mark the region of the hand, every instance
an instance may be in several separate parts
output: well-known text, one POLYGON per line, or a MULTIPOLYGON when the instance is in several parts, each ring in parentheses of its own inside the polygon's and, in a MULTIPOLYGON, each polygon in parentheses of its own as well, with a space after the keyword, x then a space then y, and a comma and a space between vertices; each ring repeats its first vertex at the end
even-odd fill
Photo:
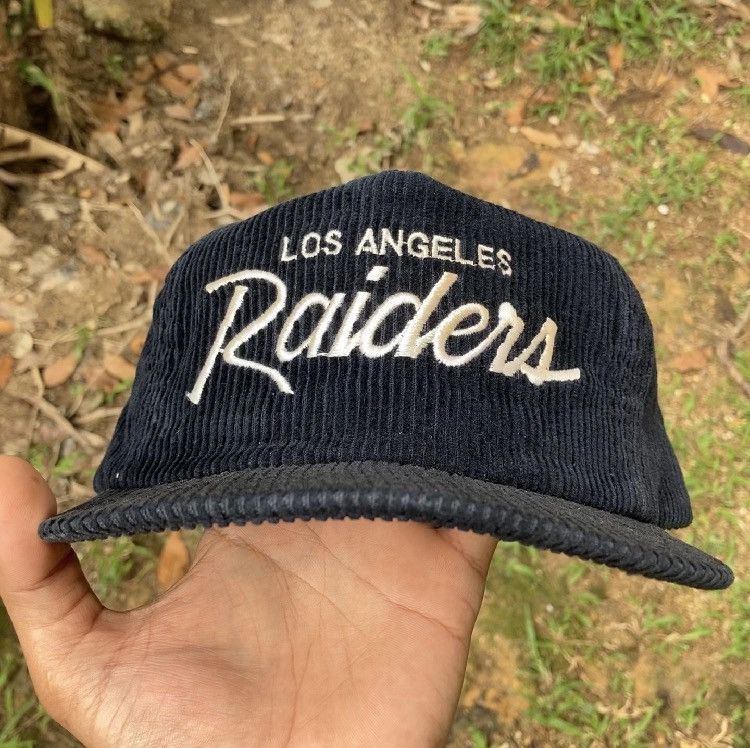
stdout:
POLYGON ((435 530, 423 524, 362 520, 271 524, 206 530, 187 576, 152 605, 122 614, 102 607, 84 578, 76 556, 68 545, 46 545, 37 536, 37 523, 55 512, 55 500, 41 476, 19 458, 0 458, 0 593, 17 632, 38 696, 53 717, 88 746, 307 745, 436 745, 446 740, 464 676, 471 631, 481 602, 487 569, 495 544, 491 538, 452 530, 435 530))

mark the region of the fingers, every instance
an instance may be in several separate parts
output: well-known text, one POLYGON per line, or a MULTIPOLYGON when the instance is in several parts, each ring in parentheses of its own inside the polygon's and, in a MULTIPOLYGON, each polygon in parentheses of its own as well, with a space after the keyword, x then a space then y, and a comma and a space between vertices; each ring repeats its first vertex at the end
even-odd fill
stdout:
POLYGON ((38 537, 37 530, 39 523, 56 512, 55 499, 42 477, 26 462, 18 458, 0 456, 0 593, 28 659, 35 655, 45 656, 47 647, 59 655, 90 630, 102 608, 84 577, 78 560, 70 546, 62 544, 47 544, 38 537))

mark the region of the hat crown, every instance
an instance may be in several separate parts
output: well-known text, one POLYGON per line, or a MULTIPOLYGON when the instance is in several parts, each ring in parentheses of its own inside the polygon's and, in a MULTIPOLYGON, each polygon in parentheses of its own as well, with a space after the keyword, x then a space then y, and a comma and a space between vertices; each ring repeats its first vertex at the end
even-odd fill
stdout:
POLYGON ((449 188, 419 173, 386 172, 279 205, 243 222, 213 232, 191 246, 174 265, 159 296, 131 395, 95 481, 96 489, 141 487, 251 467, 372 460, 429 467, 555 496, 668 527, 690 523, 690 503, 658 409, 652 328, 637 290, 614 258, 578 237, 449 188))

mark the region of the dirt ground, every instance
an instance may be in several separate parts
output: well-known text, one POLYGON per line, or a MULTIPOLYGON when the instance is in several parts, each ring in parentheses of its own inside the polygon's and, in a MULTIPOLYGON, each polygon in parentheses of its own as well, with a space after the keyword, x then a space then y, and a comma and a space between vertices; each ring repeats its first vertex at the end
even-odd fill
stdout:
MULTIPOLYGON (((0 138, 0 382, 0 452, 25 455, 49 478, 63 508, 90 496, 91 478, 128 392, 149 320, 149 308, 169 266, 192 241, 214 227, 253 215, 272 203, 385 168, 418 168, 453 186, 583 235, 615 254, 635 280, 655 324, 662 409, 692 492, 696 521, 682 536, 730 562, 738 581, 725 593, 705 593, 630 577, 620 572, 507 543, 498 548, 472 645, 469 668, 450 746, 750 746, 750 323, 750 9, 739 0, 599 2, 595 0, 460 3, 396 0, 217 0, 175 0, 166 36, 157 42, 125 41, 89 30, 75 4, 56 3, 54 26, 40 33, 21 2, 4 10, 7 34, 0 46, 0 120, 69 147, 33 161, 3 159, 9 135, 0 138), (78 153, 99 163, 63 176, 51 170, 75 166, 78 153)), ((163 537, 147 537, 81 545, 78 550, 97 593, 112 607, 132 608, 158 595, 163 537)), ((9 623, 0 611, 0 746, 76 745, 37 705, 9 623)), ((194 549, 197 533, 184 533, 183 543, 194 549)))

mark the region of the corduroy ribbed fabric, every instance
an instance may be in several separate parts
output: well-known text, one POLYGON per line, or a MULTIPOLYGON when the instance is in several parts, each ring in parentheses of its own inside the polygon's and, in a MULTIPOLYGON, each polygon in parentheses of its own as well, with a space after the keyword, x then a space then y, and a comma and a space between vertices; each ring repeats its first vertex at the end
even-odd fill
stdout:
MULTIPOLYGON (((321 465, 344 479, 334 483, 351 497, 350 510, 287 515, 403 517, 374 500, 358 508, 355 474, 347 465, 387 465, 390 479, 383 482, 383 496, 399 495, 410 506, 405 476, 445 475, 446 493, 473 502, 450 481, 465 479, 467 487, 496 486, 504 498, 512 494, 527 520, 530 493, 560 504, 562 512, 579 512, 587 532, 602 516, 635 520, 625 526, 685 527, 691 520, 690 503, 677 462, 665 432, 657 400, 655 355, 651 325, 637 290, 615 259, 583 239, 462 193, 415 172, 385 172, 279 205, 249 220, 213 232, 190 247, 170 271, 157 303, 131 395, 94 483, 102 497, 42 525, 43 538, 68 540, 185 525, 221 523, 215 515, 200 512, 200 484, 205 481, 206 500, 219 500, 218 487, 232 485, 232 508, 226 521, 257 521, 274 517, 238 509, 242 486, 231 474, 247 476, 248 499, 262 495, 261 470, 318 466, 295 495, 320 496, 321 465), (122 514, 130 499, 146 513, 148 491, 166 514, 160 523, 142 513, 122 514), (440 300, 413 330, 411 349, 407 344, 409 324, 432 297, 440 300), (190 480, 191 511, 168 486, 185 487, 190 480), (164 509, 165 494, 186 512, 182 520, 164 509)), ((672 580, 696 586, 727 586, 732 572, 697 550, 707 576, 678 574, 672 580)), ((490 518, 478 525, 445 515, 444 507, 426 520, 521 539, 490 518)), ((525 541, 603 561, 601 552, 585 552, 585 540, 565 542, 550 529, 547 542, 535 535, 525 541)), ((612 565, 644 574, 642 561, 613 559, 612 565)), ((681 544, 661 531, 674 559, 681 544)), ((415 482, 413 497, 425 495, 415 482)), ((650 574, 667 580, 668 571, 650 574)))

